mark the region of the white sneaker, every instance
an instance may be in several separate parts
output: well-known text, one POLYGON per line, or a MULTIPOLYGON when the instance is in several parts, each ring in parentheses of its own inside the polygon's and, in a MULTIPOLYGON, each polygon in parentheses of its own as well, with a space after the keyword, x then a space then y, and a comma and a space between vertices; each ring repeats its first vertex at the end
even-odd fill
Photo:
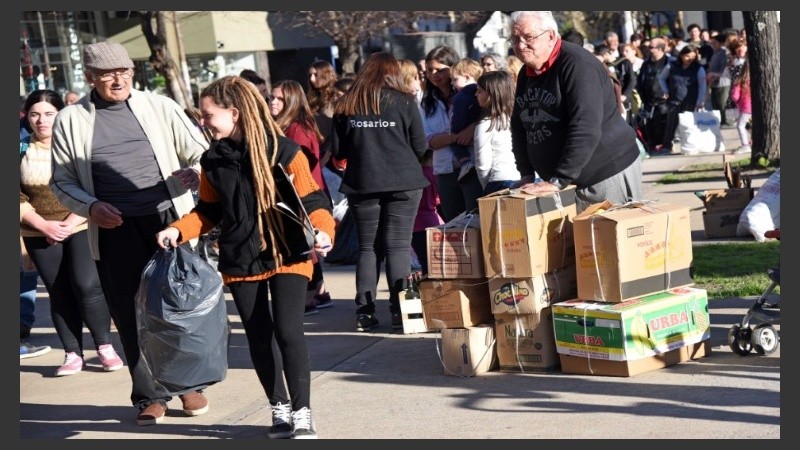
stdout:
POLYGON ((733 154, 738 155, 743 154, 752 153, 751 147, 747 145, 742 145, 735 150, 733 154))
POLYGON ((293 439, 317 439, 318 437, 314 428, 313 421, 310 409, 306 407, 304 407, 299 410, 292 412, 293 430, 293 439))

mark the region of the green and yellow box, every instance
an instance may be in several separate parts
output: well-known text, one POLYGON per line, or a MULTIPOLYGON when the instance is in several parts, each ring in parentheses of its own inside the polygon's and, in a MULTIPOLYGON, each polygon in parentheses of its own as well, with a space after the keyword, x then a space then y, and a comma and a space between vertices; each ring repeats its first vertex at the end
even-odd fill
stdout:
POLYGON ((600 302, 576 299, 552 305, 553 324, 557 352, 561 354, 616 361, 630 361, 661 354, 706 340, 710 338, 710 325, 707 294, 706 290, 692 287, 682 287, 617 303, 600 302))

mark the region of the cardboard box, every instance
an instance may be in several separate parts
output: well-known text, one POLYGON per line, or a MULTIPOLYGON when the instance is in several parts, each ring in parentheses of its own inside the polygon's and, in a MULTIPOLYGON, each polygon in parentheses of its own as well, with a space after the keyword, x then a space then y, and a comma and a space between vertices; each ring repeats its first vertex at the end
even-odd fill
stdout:
POLYGON ((496 368, 497 362, 495 334, 493 325, 484 324, 475 327, 459 328, 446 328, 441 330, 441 355, 445 375, 468 377, 483 374, 496 368))
POLYGON ((632 361, 666 353, 672 350, 709 339, 711 333, 708 306, 707 292, 703 289, 684 287, 619 303, 594 302, 577 299, 555 304, 552 308, 556 348, 558 353, 582 357, 595 360, 632 361))
POLYGON ((497 352, 500 371, 512 372, 545 371, 557 369, 559 362, 554 339, 551 308, 543 308, 539 315, 527 314, 520 315, 512 314, 495 314, 495 326, 497 341, 497 352))
MULTIPOLYGON (((744 210, 713 211, 715 212, 703 211, 703 217, 704 229, 706 238, 714 238, 733 237, 740 236, 737 231, 740 216, 744 210)), ((746 234, 742 234, 744 237, 746 234)))
POLYGON ((631 361, 614 361, 559 354, 560 364, 562 372, 569 374, 594 375, 628 377, 674 365, 678 363, 701 358, 710 354, 711 350, 710 339, 675 349, 665 353, 631 361))
POLYGON ((402 329, 404 334, 411 334, 428 332, 429 331, 425 322, 421 299, 404 299, 401 295, 399 302, 402 318, 402 329))
POLYGON ((659 202, 639 202, 631 205, 619 206, 606 201, 591 206, 575 217, 574 222, 578 299, 619 302, 676 287, 693 284, 690 271, 693 256, 689 207, 659 202))
POLYGON ((572 186, 557 193, 532 194, 517 190, 503 190, 478 199, 482 237, 482 247, 486 277, 491 278, 528 278, 550 272, 574 263, 574 245, 571 219, 576 216, 575 188, 572 186))
POLYGON ((728 189, 706 190, 702 199, 707 212, 735 210, 741 211, 747 206, 754 196, 754 188, 732 188, 728 189))
POLYGON ((488 289, 493 314, 538 314, 545 308, 555 303, 575 298, 577 294, 577 286, 575 265, 571 264, 567 267, 530 278, 494 278, 489 280, 488 289))
POLYGON ((483 278, 485 275, 481 245, 481 237, 480 220, 477 214, 462 214, 446 224, 426 229, 428 258, 428 278, 441 279, 483 278))
POLYGON ((437 280, 427 279, 419 282, 419 287, 423 310, 423 314, 427 328, 433 330, 444 328, 463 328, 489 322, 492 320, 491 308, 489 303, 487 284, 485 280, 476 281, 471 279, 453 280, 437 280))

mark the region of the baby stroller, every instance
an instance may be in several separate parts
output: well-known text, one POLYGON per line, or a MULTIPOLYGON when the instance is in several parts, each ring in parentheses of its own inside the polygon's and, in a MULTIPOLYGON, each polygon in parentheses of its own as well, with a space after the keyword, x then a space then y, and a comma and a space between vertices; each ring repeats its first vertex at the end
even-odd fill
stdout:
MULTIPOLYGON (((767 273, 771 281, 769 287, 761 294, 742 319, 740 323, 734 324, 728 332, 728 343, 733 352, 742 356, 746 356, 753 350, 760 355, 769 355, 778 350, 780 338, 779 333, 773 325, 780 323, 780 299, 774 303, 769 303, 769 297, 775 287, 780 286, 780 267, 768 269, 767 273)), ((780 229, 765 232, 765 237, 780 239, 780 229)))

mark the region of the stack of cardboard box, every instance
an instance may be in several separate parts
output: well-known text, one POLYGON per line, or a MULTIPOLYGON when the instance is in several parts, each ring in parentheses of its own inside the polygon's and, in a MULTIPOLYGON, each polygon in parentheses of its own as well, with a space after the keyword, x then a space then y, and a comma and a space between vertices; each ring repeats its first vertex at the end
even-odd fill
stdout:
POLYGON ((562 371, 566 373, 629 376, 706 355, 710 329, 706 290, 688 287, 694 283, 691 278, 692 246, 689 207, 665 203, 647 201, 615 206, 608 202, 592 205, 575 218, 574 223, 578 298, 553 306, 553 322, 562 371))
POLYGON ((576 214, 575 189, 571 187, 558 193, 536 194, 519 191, 502 191, 479 199, 484 263, 486 268, 491 311, 494 316, 497 351, 500 370, 513 372, 544 371, 556 369, 559 363, 553 333, 551 305, 574 297, 576 292, 575 261, 572 221, 576 214))
POLYGON ((428 276, 419 283, 419 288, 424 320, 428 330, 441 332, 441 358, 445 374, 460 376, 480 375, 494 368, 497 362, 491 312, 488 300, 487 286, 481 249, 481 233, 479 215, 464 213, 442 226, 427 228, 428 276))

